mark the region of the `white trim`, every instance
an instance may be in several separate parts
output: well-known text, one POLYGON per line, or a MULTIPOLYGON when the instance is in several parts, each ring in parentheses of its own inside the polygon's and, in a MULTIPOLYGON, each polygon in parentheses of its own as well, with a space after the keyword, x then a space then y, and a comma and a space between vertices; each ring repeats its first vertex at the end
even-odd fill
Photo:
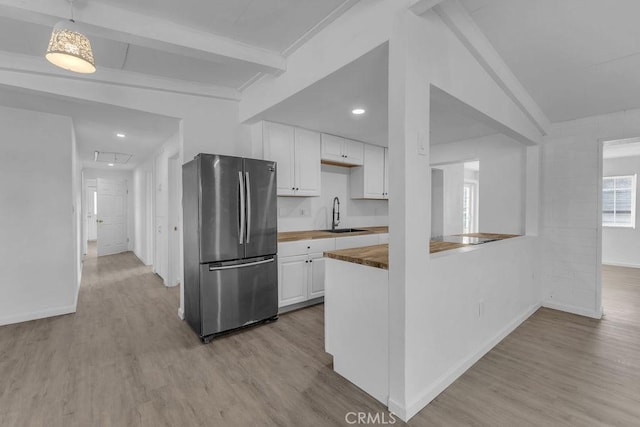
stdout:
POLYGON ((605 261, 603 259, 602 265, 617 267, 636 268, 640 268, 640 264, 633 264, 621 263, 605 261))
POLYGON ((388 408, 391 413, 395 416, 406 422, 408 418, 407 417, 407 412, 404 406, 390 398, 388 401, 388 408))
POLYGON ((574 306, 553 301, 547 300, 542 303, 542 307, 556 310, 578 315, 592 318, 597 319, 601 319, 603 314, 602 306, 599 310, 592 310, 581 307, 574 306))
MULTIPOLYGON (((310 29, 288 47, 281 53, 285 58, 289 56, 317 34, 341 16, 358 2, 360 0, 346 0, 338 6, 328 15, 310 29)), ((287 70, 282 70, 281 72, 276 74, 277 75, 287 70)))
POLYGON ((0 318, 0 326, 24 322, 34 320, 56 316, 74 313, 76 312, 76 304, 72 304, 74 305, 46 309, 44 310, 27 313, 16 314, 0 318))
POLYGON ((477 351, 457 366, 447 372, 422 392, 420 396, 403 408, 395 402, 389 399, 389 409, 404 421, 407 421, 414 416, 461 376, 479 360, 539 309, 542 305, 538 303, 529 307, 521 314, 516 317, 509 323, 497 334, 483 345, 479 347, 477 351))
POLYGON ((98 74, 70 75, 67 71, 48 66, 46 62, 39 58, 29 55, 6 52, 0 52, 0 66, 0 70, 25 75, 42 76, 54 79, 79 81, 106 84, 137 89, 143 89, 184 95, 227 100, 239 101, 241 96, 239 91, 233 88, 186 81, 170 78, 108 68, 101 68, 98 74))
POLYGON ((184 320, 184 310, 181 308, 179 308, 178 313, 178 317, 182 320, 184 320))

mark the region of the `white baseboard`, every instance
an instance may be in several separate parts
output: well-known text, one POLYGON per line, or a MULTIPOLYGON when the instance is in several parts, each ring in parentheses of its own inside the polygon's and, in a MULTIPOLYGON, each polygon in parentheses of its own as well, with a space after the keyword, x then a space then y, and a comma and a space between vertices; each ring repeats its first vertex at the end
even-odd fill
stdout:
POLYGON ((390 412, 394 414, 397 418, 399 418, 404 421, 408 421, 407 414, 405 407, 397 402, 390 398, 388 401, 388 408, 390 412))
POLYGON ((574 314, 588 317, 597 319, 601 319, 603 312, 601 307, 600 310, 593 310, 561 303, 553 301, 548 300, 543 302, 542 306, 546 308, 557 310, 574 314))
POLYGON ((480 359, 501 341, 512 332, 541 307, 540 302, 531 306, 515 318, 495 336, 479 347, 477 351, 471 355, 457 366, 451 369, 423 391, 418 397, 408 404, 406 408, 403 408, 391 399, 389 399, 389 409, 402 420, 406 422, 420 411, 448 387, 480 359))
POLYGON ((619 267, 636 268, 640 268, 640 264, 629 264, 625 263, 607 262, 603 261, 602 263, 603 265, 619 267))
POLYGON ((69 306, 54 308, 33 312, 16 314, 0 318, 0 326, 24 322, 34 320, 50 317, 68 314, 76 312, 76 305, 74 304, 69 306))
POLYGON ((181 308, 179 308, 178 313, 179 318, 182 320, 184 320, 184 310, 181 308))

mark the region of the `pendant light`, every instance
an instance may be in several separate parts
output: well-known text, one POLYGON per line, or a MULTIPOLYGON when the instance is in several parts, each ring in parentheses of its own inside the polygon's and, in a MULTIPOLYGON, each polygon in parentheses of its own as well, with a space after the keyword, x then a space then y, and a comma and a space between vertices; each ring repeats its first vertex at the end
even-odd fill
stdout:
POLYGON ((73 8, 73 0, 68 0, 70 5, 71 13, 71 19, 67 21, 60 21, 54 26, 51 37, 45 57, 51 63, 61 68, 78 73, 94 73, 96 69, 91 45, 89 40, 80 30, 74 21, 73 8))

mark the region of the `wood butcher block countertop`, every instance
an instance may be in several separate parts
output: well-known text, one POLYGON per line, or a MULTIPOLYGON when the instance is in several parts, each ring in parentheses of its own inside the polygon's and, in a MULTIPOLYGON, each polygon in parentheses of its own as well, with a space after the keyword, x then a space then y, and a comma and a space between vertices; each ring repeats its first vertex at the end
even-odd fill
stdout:
MULTIPOLYGON (((326 252, 323 254, 330 258, 377 268, 388 269, 388 244, 377 245, 326 252)), ((466 244, 436 241, 430 241, 430 254, 471 246, 466 244)), ((489 233, 472 233, 461 235, 462 236, 488 238, 502 240, 519 236, 513 235, 489 233)))
POLYGON ((279 243, 303 240, 314 239, 333 238, 364 235, 388 233, 388 226, 384 226, 380 227, 351 227, 363 231, 344 233, 333 233, 325 231, 317 230, 304 231, 282 232, 278 233, 278 241, 279 243))

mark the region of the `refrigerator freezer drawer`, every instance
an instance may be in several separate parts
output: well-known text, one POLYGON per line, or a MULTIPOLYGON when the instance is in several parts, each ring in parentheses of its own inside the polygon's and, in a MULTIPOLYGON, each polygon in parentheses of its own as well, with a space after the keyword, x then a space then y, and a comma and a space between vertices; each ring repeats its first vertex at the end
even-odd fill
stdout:
POLYGON ((207 336, 224 332, 276 316, 278 310, 277 260, 275 256, 266 258, 260 258, 253 262, 238 264, 217 265, 213 264, 202 264, 200 279, 202 325, 201 336, 207 336))

